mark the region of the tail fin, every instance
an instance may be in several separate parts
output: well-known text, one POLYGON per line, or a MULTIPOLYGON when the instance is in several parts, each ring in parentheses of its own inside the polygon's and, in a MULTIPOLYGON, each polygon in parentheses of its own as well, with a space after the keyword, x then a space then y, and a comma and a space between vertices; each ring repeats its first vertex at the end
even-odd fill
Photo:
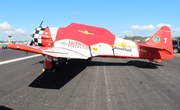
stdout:
POLYGON ((161 58, 164 59, 171 59, 173 56, 173 49, 172 42, 171 31, 169 27, 168 26, 164 26, 160 28, 149 40, 144 43, 146 44, 153 47, 161 48, 159 51, 160 55, 161 53, 161 58))
POLYGON ((149 40, 145 42, 145 44, 158 47, 161 48, 162 48, 170 52, 171 53, 173 53, 172 39, 171 34, 170 28, 166 26, 164 26, 160 28, 149 40))

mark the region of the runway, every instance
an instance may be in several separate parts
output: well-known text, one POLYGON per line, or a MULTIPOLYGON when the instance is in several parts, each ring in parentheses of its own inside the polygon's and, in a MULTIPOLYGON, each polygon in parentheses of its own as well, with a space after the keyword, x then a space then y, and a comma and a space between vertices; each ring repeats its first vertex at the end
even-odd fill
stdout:
MULTIPOLYGON (((15 110, 180 110, 180 57, 175 57, 171 60, 163 62, 159 64, 155 64, 155 68, 147 68, 147 60, 131 59, 96 58, 85 60, 69 60, 67 65, 56 65, 57 69, 54 73, 50 72, 41 72, 42 68, 42 64, 45 57, 41 56, 36 57, 27 59, 6 64, 0 65, 0 109, 15 110)), ((27 54, 21 52, 9 50, 0 51, 0 62, 13 59, 18 58, 34 55, 36 55, 31 53, 27 54)))
POLYGON ((1 50, 0 48, 0 62, 9 60, 17 58, 26 57, 26 56, 35 55, 33 53, 29 53, 27 54, 23 51, 9 50, 1 50))

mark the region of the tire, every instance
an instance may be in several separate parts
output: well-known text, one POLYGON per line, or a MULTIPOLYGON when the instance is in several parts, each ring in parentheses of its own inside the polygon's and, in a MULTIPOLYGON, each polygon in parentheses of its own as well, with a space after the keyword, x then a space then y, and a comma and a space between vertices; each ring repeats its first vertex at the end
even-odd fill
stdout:
POLYGON ((47 68, 46 66, 46 62, 44 60, 43 64, 43 67, 47 70, 53 70, 55 67, 55 65, 54 61, 50 62, 49 61, 50 67, 51 68, 47 68))
POLYGON ((175 53, 179 53, 179 49, 178 48, 174 48, 173 51, 175 53))
POLYGON ((148 65, 149 68, 152 68, 154 66, 153 63, 149 62, 148 65))

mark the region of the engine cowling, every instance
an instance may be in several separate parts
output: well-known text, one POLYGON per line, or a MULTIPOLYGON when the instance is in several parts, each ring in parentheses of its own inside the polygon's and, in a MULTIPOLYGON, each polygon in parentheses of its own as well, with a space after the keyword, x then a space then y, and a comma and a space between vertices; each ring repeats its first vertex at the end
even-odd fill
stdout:
POLYGON ((32 40, 35 46, 52 46, 53 44, 53 42, 50 31, 48 27, 43 27, 45 26, 36 28, 32 35, 33 40, 32 40))

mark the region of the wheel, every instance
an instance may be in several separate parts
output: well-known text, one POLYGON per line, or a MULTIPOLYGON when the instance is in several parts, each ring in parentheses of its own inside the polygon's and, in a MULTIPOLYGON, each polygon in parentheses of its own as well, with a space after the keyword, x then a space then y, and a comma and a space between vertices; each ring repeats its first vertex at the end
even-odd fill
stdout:
POLYGON ((173 51, 174 53, 178 53, 179 51, 179 49, 178 48, 174 48, 173 51))
POLYGON ((43 66, 46 70, 53 70, 55 68, 55 64, 54 61, 48 62, 50 61, 44 61, 43 66))
POLYGON ((150 61, 148 64, 148 67, 152 68, 153 66, 153 65, 150 61))

